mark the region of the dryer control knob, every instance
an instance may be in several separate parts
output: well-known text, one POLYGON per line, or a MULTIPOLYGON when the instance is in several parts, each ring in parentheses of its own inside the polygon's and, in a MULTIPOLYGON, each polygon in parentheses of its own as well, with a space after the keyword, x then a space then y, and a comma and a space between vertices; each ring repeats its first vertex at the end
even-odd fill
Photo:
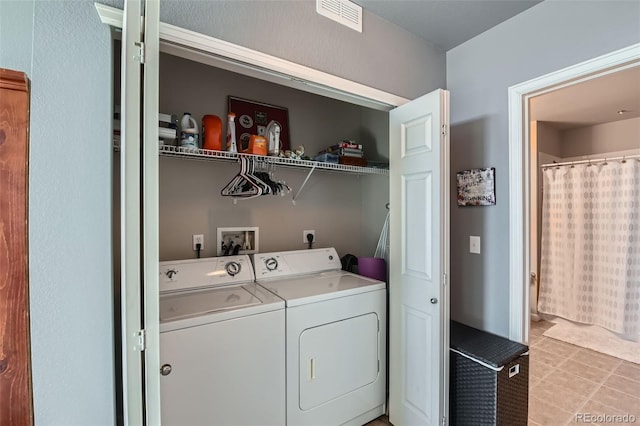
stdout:
POLYGON ((272 271, 277 269, 278 265, 278 260, 273 257, 272 257, 265 260, 265 265, 268 271, 272 271))
POLYGON ((163 364, 160 370, 161 375, 166 376, 170 374, 172 370, 172 366, 169 364, 163 364))

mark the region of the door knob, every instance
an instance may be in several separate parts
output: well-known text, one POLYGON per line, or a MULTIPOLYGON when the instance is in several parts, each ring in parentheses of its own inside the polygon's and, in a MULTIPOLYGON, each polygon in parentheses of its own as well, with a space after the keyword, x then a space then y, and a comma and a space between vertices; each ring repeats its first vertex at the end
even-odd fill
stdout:
POLYGON ((434 297, 430 299, 430 301, 432 304, 436 304, 438 301, 438 299, 434 297))
POLYGON ((169 364, 165 364, 160 368, 161 375, 166 376, 170 374, 172 370, 172 366, 169 364))

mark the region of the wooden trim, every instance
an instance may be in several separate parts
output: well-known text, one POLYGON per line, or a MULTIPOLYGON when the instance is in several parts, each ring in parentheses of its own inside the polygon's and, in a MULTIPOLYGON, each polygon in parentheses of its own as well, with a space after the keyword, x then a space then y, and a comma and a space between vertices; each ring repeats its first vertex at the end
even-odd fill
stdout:
POLYGON ((29 87, 27 77, 24 73, 0 68, 0 337, 0 425, 33 425, 33 413, 30 353, 28 270, 28 140, 29 116, 29 87))
POLYGON ((16 90, 21 91, 28 92, 28 80, 25 73, 7 69, 3 68, 0 68, 0 89, 16 90))

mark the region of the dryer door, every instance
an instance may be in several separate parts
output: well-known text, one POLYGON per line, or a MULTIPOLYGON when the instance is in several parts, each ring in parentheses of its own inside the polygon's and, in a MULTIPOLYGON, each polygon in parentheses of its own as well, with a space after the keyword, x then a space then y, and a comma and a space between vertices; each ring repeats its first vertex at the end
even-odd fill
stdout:
POLYGON ((374 313, 366 314, 326 324, 321 326, 305 329, 300 335, 299 348, 300 352, 299 393, 299 406, 302 411, 306 411, 372 383, 377 379, 379 372, 379 349, 378 316, 374 313))

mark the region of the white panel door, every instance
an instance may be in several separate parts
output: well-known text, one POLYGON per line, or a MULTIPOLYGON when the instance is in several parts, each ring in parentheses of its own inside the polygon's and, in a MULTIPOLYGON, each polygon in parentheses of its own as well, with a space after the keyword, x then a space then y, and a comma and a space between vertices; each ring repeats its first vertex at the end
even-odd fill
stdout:
POLYGON ((390 336, 390 393, 389 408, 390 420, 395 426, 414 425, 437 425, 445 423, 448 410, 449 291, 446 282, 449 266, 449 164, 448 91, 437 90, 391 111, 390 116, 390 228, 390 336))
POLYGON ((125 4, 122 37, 122 80, 121 93, 122 103, 121 176, 121 268, 123 388, 124 397, 123 406, 124 423, 129 425, 160 424, 159 368, 158 347, 159 336, 158 293, 158 112, 159 1, 127 0, 125 4))

